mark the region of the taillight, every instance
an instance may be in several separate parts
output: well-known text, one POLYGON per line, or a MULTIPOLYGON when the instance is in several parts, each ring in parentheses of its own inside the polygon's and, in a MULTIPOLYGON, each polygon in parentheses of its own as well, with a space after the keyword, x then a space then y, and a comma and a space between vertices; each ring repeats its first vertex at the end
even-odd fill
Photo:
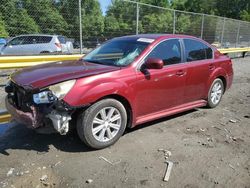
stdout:
POLYGON ((61 43, 55 43, 55 44, 58 48, 62 48, 62 47, 61 43))

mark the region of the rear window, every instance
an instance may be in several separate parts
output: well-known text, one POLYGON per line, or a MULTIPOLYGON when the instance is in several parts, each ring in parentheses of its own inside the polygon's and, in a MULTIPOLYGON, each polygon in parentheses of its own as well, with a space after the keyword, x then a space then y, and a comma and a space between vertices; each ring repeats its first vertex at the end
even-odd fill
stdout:
POLYGON ((59 43, 66 44, 66 40, 65 37, 61 36, 58 36, 58 40, 61 42, 59 43))
POLYGON ((188 62, 200 60, 211 59, 213 57, 213 53, 212 49, 208 46, 206 45, 201 42, 195 40, 189 39, 184 39, 185 51, 185 53, 187 61, 188 62))
POLYGON ((50 43, 52 39, 52 37, 46 36, 39 36, 39 42, 37 43, 50 43))

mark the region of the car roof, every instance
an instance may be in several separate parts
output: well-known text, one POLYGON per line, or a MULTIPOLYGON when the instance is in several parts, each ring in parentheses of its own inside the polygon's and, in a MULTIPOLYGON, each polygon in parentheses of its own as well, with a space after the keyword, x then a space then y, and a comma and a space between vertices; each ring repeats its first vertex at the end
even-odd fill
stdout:
POLYGON ((19 35, 15 37, 29 36, 38 36, 51 37, 55 37, 53 36, 57 37, 62 35, 55 35, 41 34, 27 34, 23 35, 19 35))
POLYGON ((196 39, 196 37, 191 36, 187 35, 173 34, 139 34, 137 35, 131 35, 115 38, 118 39, 125 39, 125 40, 127 39, 130 40, 128 39, 132 40, 130 39, 134 40, 132 39, 137 40, 139 38, 157 39, 173 38, 192 38, 196 39))

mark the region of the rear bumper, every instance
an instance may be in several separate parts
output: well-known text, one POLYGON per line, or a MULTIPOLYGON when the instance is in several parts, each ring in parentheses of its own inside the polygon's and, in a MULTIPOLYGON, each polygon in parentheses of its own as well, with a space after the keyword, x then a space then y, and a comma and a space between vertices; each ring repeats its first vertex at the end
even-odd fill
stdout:
POLYGON ((40 114, 39 113, 37 109, 33 106, 30 107, 31 112, 24 112, 22 111, 17 109, 9 102, 8 97, 6 97, 5 102, 6 108, 13 118, 15 120, 19 123, 22 124, 26 125, 29 128, 34 129, 43 126, 43 116, 40 114))

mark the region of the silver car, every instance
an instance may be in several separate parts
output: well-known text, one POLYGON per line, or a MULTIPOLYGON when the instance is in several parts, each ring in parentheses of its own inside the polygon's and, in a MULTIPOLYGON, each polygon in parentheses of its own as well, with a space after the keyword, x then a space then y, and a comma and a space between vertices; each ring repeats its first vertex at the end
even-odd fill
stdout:
POLYGON ((6 44, 1 48, 0 53, 2 55, 35 55, 39 54, 56 53, 64 53, 68 54, 73 52, 73 46, 71 42, 66 42, 66 41, 65 37, 57 35, 22 35, 16 37, 12 39, 6 44))

